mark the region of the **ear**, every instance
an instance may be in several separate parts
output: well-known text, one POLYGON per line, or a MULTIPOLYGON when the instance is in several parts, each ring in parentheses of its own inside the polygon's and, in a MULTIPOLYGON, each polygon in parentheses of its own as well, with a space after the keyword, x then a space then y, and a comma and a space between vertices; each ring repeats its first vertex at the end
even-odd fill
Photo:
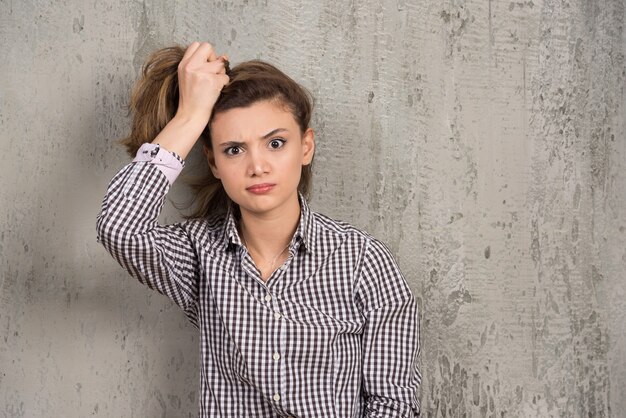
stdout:
POLYGON ((309 127, 304 133, 302 137, 302 147, 303 151, 302 160, 302 165, 307 165, 311 164, 314 155, 315 147, 314 131, 309 127))
POLYGON ((210 169, 213 175, 216 179, 220 179, 219 174, 219 172, 215 164, 214 152, 205 145, 203 145, 203 152, 204 154, 210 169))

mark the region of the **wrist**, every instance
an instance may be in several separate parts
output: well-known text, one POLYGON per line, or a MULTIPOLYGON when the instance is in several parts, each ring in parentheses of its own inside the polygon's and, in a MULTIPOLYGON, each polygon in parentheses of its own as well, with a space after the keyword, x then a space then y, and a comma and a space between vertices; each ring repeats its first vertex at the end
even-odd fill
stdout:
POLYGON ((199 118, 189 118, 183 115, 177 115, 168 122, 168 123, 152 142, 154 144, 160 144, 166 149, 179 155, 182 159, 186 159, 188 154, 202 133, 206 126, 206 122, 199 118))
POLYGON ((179 109, 174 116, 170 122, 171 123, 182 127, 186 127, 189 129, 195 129, 200 131, 200 134, 204 129, 209 121, 209 116, 198 113, 190 113, 182 111, 179 109))

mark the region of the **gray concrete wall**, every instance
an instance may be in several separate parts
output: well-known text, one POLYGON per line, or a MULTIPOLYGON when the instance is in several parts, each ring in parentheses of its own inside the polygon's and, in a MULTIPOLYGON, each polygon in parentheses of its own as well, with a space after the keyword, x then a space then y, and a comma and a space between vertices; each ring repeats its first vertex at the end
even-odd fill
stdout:
MULTIPOLYGON (((623 2, 454 0, 444 1, 293 1, 229 0, 212 2, 132 1, 4 1, 0 1, 0 263, 0 415, 4 417, 175 417, 196 415, 198 337, 176 306, 132 280, 95 241, 95 220, 108 180, 129 159, 113 141, 129 130, 128 95, 144 58, 153 48, 206 39, 236 62, 258 57, 275 63, 312 90, 318 101, 314 123, 318 137, 313 208, 351 222, 390 243, 422 308, 424 382, 422 400, 426 416, 621 417, 626 409, 626 234, 625 39, 623 2)), ((162 222, 179 219, 169 203, 162 222)), ((184 198, 186 191, 178 186, 171 196, 184 198)))

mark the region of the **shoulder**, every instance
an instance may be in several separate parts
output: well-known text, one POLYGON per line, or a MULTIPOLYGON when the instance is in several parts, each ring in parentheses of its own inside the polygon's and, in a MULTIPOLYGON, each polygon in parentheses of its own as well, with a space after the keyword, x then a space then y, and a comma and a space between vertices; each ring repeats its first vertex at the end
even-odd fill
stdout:
POLYGON ((363 230, 354 226, 346 221, 332 218, 324 214, 317 212, 311 212, 316 225, 318 234, 322 234, 322 236, 336 236, 337 238, 350 239, 365 243, 371 239, 375 239, 370 234, 363 230))
POLYGON ((357 299, 364 310, 372 310, 377 309, 382 306, 404 301, 413 297, 409 285, 399 267, 395 258, 385 243, 372 237, 368 241, 363 253, 357 288, 357 299))
POLYGON ((391 252, 385 243, 368 232, 345 221, 332 218, 319 212, 312 212, 313 217, 317 226, 318 232, 325 236, 333 235, 340 238, 351 240, 358 242, 363 245, 363 250, 378 257, 393 259, 391 252))
POLYGON ((226 218, 225 214, 210 216, 212 217, 188 219, 181 224, 187 233, 193 240, 198 242, 206 249, 211 249, 216 245, 224 243, 225 236, 226 218))
POLYGON ((358 266, 355 271, 357 275, 355 291, 356 303, 362 311, 369 311, 388 304, 406 300, 412 297, 412 293, 404 276, 400 269, 394 256, 386 243, 367 232, 344 221, 334 219, 322 214, 314 212, 316 222, 321 241, 331 242, 335 236, 344 245, 351 247, 356 258, 358 266))
POLYGON ((192 229, 200 229, 207 232, 212 231, 222 230, 224 226, 226 218, 226 214, 220 214, 218 215, 201 218, 196 218, 190 219, 185 221, 184 224, 187 228, 192 229))
POLYGON ((349 223, 341 220, 338 220, 317 212, 312 212, 314 217, 317 231, 318 242, 323 242, 328 243, 335 242, 351 246, 358 254, 359 263, 363 274, 381 274, 385 272, 392 272, 394 275, 401 276, 397 263, 388 246, 381 240, 375 237, 368 232, 349 223))

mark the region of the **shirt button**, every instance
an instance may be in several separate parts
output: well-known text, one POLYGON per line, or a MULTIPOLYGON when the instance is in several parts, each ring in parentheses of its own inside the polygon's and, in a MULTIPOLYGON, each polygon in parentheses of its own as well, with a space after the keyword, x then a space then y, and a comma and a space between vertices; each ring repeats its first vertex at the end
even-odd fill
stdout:
POLYGON ((279 312, 275 312, 274 315, 275 319, 279 319, 281 318, 281 314, 279 312))
POLYGON ((278 360, 279 360, 281 356, 280 355, 278 352, 275 352, 273 355, 273 359, 277 361, 278 360))
POLYGON ((264 299, 268 302, 271 301, 272 298, 270 294, 267 294, 264 299))
POLYGON ((276 394, 274 394, 273 398, 275 401, 279 401, 280 400, 280 396, 277 392, 276 394))

